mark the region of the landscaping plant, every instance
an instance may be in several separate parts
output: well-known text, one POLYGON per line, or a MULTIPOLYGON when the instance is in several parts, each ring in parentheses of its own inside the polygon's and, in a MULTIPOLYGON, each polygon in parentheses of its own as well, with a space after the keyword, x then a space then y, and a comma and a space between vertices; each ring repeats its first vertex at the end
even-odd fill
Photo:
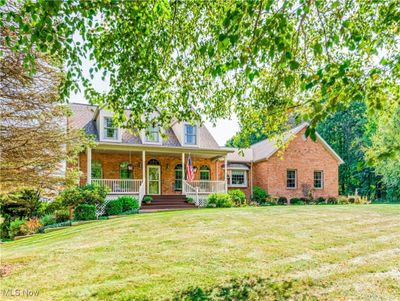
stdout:
POLYGON ((77 206, 74 211, 74 219, 77 220, 83 220, 81 221, 90 220, 95 220, 96 218, 96 206, 91 204, 81 204, 77 206))
POLYGON ((245 204, 246 202, 246 197, 243 191, 239 189, 232 189, 234 190, 229 190, 228 193, 230 196, 235 205, 236 206, 240 207, 240 206, 245 204))
POLYGON ((107 203, 106 208, 106 215, 118 215, 122 213, 123 211, 123 201, 119 199, 115 199, 117 200, 113 200, 107 203))
POLYGON ((30 235, 36 233, 37 231, 42 225, 39 219, 37 218, 32 218, 25 223, 21 225, 20 230, 20 231, 22 234, 23 235, 30 235))
POLYGON ((139 203, 137 199, 133 197, 129 196, 122 196, 118 198, 117 201, 122 202, 122 212, 125 212, 140 208, 139 207, 139 203))
POLYGON ((145 196, 143 199, 143 200, 146 204, 150 204, 153 200, 154 199, 150 196, 145 196))
POLYGON ((258 186, 254 186, 253 189, 253 193, 252 200, 258 203, 258 204, 262 204, 266 202, 269 196, 266 190, 265 190, 258 186))
POLYGON ((225 208, 229 207, 233 207, 234 204, 229 194, 227 193, 213 193, 208 196, 208 202, 207 206, 210 207, 225 208))

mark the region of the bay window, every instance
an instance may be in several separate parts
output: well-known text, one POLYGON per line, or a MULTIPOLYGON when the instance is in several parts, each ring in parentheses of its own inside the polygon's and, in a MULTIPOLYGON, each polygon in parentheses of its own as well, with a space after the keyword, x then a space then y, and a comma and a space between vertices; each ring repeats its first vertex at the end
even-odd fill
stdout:
POLYGON ((246 170, 228 170, 227 178, 228 186, 231 187, 247 187, 247 174, 246 170))

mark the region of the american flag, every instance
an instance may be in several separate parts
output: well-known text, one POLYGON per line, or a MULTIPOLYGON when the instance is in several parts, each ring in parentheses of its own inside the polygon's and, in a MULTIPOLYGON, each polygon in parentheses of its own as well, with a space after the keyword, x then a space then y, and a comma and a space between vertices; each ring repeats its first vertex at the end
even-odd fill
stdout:
POLYGON ((194 173, 193 169, 192 162, 190 155, 191 154, 189 154, 187 162, 187 180, 188 182, 192 182, 194 179, 194 173))

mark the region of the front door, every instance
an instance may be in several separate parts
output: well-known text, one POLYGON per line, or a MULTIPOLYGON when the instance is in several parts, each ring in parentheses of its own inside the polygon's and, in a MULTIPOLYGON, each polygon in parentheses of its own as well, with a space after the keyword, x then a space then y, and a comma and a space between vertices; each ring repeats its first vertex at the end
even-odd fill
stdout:
POLYGON ((161 183, 160 170, 160 166, 152 165, 148 165, 147 168, 147 180, 148 178, 147 185, 147 191, 149 195, 159 195, 160 193, 161 183))

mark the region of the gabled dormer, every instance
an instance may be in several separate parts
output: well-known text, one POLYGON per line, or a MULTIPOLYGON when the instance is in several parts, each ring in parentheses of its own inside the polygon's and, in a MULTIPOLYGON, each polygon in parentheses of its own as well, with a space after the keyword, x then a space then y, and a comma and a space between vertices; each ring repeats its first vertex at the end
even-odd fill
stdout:
POLYGON ((122 133, 121 128, 118 127, 114 124, 113 119, 113 113, 107 110, 99 108, 95 115, 96 123, 96 124, 100 141, 113 142, 121 142, 122 138, 122 133))
MULTIPOLYGON (((146 129, 141 131, 141 139, 143 144, 160 145, 162 145, 163 140, 162 142, 161 130, 159 126, 150 126, 146 129)), ((154 113, 151 116, 152 119, 157 114, 159 113, 154 113)))

